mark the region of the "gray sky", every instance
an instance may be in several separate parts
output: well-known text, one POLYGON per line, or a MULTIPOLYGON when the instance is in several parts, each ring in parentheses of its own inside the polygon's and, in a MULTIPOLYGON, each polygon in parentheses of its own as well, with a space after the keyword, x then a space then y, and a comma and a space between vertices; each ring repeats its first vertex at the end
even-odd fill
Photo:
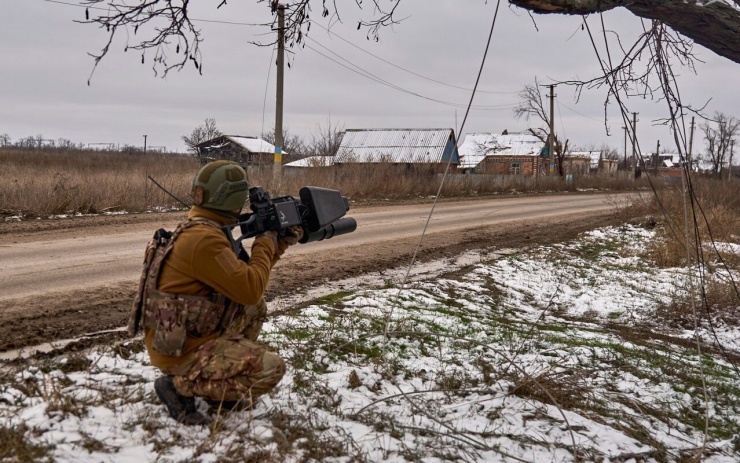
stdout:
MULTIPOLYGON (((90 87, 86 84, 94 63, 88 52, 98 52, 108 38, 97 26, 73 23, 84 18, 84 9, 40 0, 3 0, 0 21, 0 133, 9 133, 13 140, 42 133, 45 138, 66 138, 85 143, 103 142, 142 145, 146 133, 149 145, 185 150, 180 137, 211 116, 227 134, 258 135, 274 126, 275 75, 271 48, 252 45, 249 41, 269 41, 271 32, 265 27, 197 22, 203 33, 203 76, 190 66, 179 72, 173 71, 164 79, 153 75, 150 53, 142 66, 140 52, 124 52, 125 34, 121 34, 95 72, 90 87)), ((338 0, 342 21, 331 24, 332 35, 314 25, 306 45, 351 67, 343 58, 389 83, 422 96, 465 105, 470 97, 470 90, 474 84, 496 4, 482 0, 403 0, 396 13, 403 23, 381 31, 380 42, 369 41, 356 27, 358 18, 369 16, 373 11, 360 11, 353 1, 338 0), (439 84, 393 67, 372 55, 424 76, 450 85, 439 84)), ((541 82, 596 77, 600 68, 580 17, 535 16, 533 21, 525 11, 508 6, 503 0, 475 104, 488 109, 472 111, 462 133, 525 130, 529 123, 513 118, 512 106, 517 100, 516 92, 536 78, 541 82)), ((430 101, 380 84, 351 71, 307 47, 296 51, 285 77, 284 124, 292 133, 308 137, 329 120, 349 128, 454 128, 457 134, 465 110, 430 101)), ((573 88, 557 87, 556 130, 578 146, 609 144, 623 150, 623 123, 614 103, 608 107, 611 136, 607 136, 604 121, 605 89, 585 91, 576 102, 573 88)), ((703 63, 697 63, 697 75, 686 69, 677 69, 683 102, 699 107, 712 99, 705 110, 740 117, 740 66, 697 45, 694 50, 703 63)), ((255 0, 231 1, 217 11, 220 0, 198 1, 191 18, 260 24, 270 20, 268 6, 255 0)), ((668 114, 665 102, 631 98, 627 102, 630 111, 639 111, 638 137, 643 149, 653 150, 659 138, 663 147, 675 147, 670 131, 651 122, 668 114)), ((607 28, 619 32, 622 42, 631 43, 642 27, 639 19, 624 11, 614 11, 604 15, 607 28)), ((320 18, 319 8, 312 16, 319 26, 329 27, 329 18, 320 18)), ((702 136, 697 132, 694 152, 703 150, 702 136)), ((588 24, 600 31, 598 17, 591 17, 588 24)))

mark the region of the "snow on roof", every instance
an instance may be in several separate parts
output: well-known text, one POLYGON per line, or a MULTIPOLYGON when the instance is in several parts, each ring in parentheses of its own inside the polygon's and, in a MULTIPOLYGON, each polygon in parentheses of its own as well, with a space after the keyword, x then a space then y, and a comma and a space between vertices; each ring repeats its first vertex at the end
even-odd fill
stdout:
MULTIPOLYGON (((207 149, 216 149, 228 146, 229 141, 233 143, 237 144, 251 153, 274 153, 276 149, 274 145, 258 137, 249 136, 225 135, 211 139, 214 140, 224 139, 220 144, 210 144, 210 140, 201 143, 197 146, 207 149)), ((285 150, 281 154, 288 154, 285 150)))
POLYGON ((599 162, 602 156, 602 152, 599 150, 594 150, 590 151, 574 151, 569 153, 568 156, 579 157, 588 157, 590 160, 590 167, 595 169, 599 167, 599 162))
POLYGON ((330 166, 334 164, 334 156, 311 156, 299 160, 284 164, 285 167, 297 167, 301 168, 308 167, 321 167, 330 166))
POLYGON ((335 158, 339 162, 385 162, 408 163, 434 163, 443 162, 443 154, 450 138, 454 139, 454 133, 452 129, 350 129, 345 132, 335 158))
MULTIPOLYGON (((274 153, 276 149, 274 145, 262 139, 257 137, 235 136, 226 136, 236 143, 237 143, 252 153, 274 153)), ((283 154, 288 154, 287 152, 283 151, 283 154)))
POLYGON ((538 155, 546 144, 533 135, 524 133, 499 134, 489 133, 471 133, 466 135, 464 140, 458 150, 461 157, 460 168, 472 168, 476 166, 487 156, 502 155, 502 156, 523 155, 538 155))
MULTIPOLYGON (((658 156, 662 163, 668 167, 670 167, 673 165, 680 165, 682 162, 682 158, 681 154, 677 153, 660 153, 658 156), (672 165, 666 165, 670 163, 672 165)), ((685 154, 684 157, 685 159, 685 154)))

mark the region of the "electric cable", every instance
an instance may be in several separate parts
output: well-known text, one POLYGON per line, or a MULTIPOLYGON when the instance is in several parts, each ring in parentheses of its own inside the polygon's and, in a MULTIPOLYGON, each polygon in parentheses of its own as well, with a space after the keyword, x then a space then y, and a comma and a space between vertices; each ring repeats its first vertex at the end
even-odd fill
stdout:
MULTIPOLYGON (((472 91, 473 89, 443 82, 423 75, 405 68, 390 61, 376 55, 355 44, 316 22, 311 20, 307 21, 324 30, 328 33, 355 48, 391 66, 408 73, 421 78, 444 86, 467 91, 472 91)), ((476 93, 501 94, 518 94, 520 91, 487 91, 478 89, 476 93)))
MULTIPOLYGON (((563 134, 563 139, 567 141, 567 136, 563 122, 563 119, 560 107, 560 104, 556 97, 555 100, 558 110, 558 114, 559 120, 563 134)), ((563 156, 567 153, 563 152, 563 156)))
POLYGON ((274 58, 275 48, 273 47, 268 67, 268 71, 266 81, 264 96, 263 100, 262 121, 261 130, 260 134, 264 134, 265 115, 266 109, 266 103, 269 84, 272 66, 273 58, 274 58))
POLYGON ((595 121, 601 123, 602 121, 593 117, 584 114, 566 105, 559 102, 557 103, 560 104, 564 107, 572 112, 581 116, 595 121))
MULTIPOLYGON (((411 259, 395 297, 396 302, 400 296, 401 291, 405 288, 411 270, 416 261, 417 256, 422 244, 438 201, 452 161, 452 153, 448 160, 437 192, 423 229, 411 259)), ((458 134, 462 133, 466 123, 474 100, 477 87, 481 77, 490 46, 492 36, 495 26, 501 0, 497 0, 496 8, 484 52, 470 99, 467 106, 458 134)), ((390 322, 392 318, 394 306, 392 305, 384 325, 384 335, 382 351, 382 357, 385 357, 390 322)), ((460 142, 458 138, 456 145, 456 149, 459 148, 460 142)))
MULTIPOLYGON (((426 96, 416 92, 408 90, 379 77, 361 67, 342 57, 334 51, 330 50, 318 42, 314 38, 310 40, 353 67, 350 67, 330 57, 306 43, 305 47, 313 51, 323 57, 341 66, 366 78, 404 93, 437 103, 448 106, 459 108, 468 108, 465 104, 446 101, 426 96)), ((510 104, 484 106, 473 106, 471 109, 487 111, 493 111, 510 110, 516 106, 515 102, 510 104)))

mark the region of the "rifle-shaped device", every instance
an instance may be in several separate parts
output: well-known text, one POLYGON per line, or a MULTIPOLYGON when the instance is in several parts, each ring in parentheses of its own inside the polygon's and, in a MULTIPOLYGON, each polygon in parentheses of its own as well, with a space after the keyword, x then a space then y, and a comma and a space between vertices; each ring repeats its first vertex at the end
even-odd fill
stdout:
POLYGON ((350 233, 356 230, 357 224, 354 218, 344 217, 349 208, 349 201, 337 190, 307 186, 299 191, 300 201, 290 196, 282 196, 271 199, 268 192, 258 186, 249 189, 250 208, 252 212, 240 215, 238 224, 225 227, 225 231, 235 253, 240 256, 240 245, 243 240, 256 236, 266 231, 276 231, 280 235, 285 235, 289 227, 300 226, 303 230, 303 238, 298 242, 303 243, 328 239, 338 235, 350 233), (237 238, 233 237, 231 229, 238 226, 242 234, 237 238))

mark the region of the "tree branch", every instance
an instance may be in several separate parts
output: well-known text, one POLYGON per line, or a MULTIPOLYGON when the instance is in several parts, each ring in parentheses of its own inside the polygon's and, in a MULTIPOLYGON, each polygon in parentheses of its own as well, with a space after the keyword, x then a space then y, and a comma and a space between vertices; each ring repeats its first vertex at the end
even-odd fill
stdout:
POLYGON ((644 0, 510 0, 511 4, 539 14, 559 14, 584 15, 603 12, 619 7, 624 7, 637 16, 648 19, 660 21, 686 37, 716 53, 735 62, 740 64, 740 11, 729 3, 740 5, 737 0, 719 1, 696 0, 686 1, 644 0))

